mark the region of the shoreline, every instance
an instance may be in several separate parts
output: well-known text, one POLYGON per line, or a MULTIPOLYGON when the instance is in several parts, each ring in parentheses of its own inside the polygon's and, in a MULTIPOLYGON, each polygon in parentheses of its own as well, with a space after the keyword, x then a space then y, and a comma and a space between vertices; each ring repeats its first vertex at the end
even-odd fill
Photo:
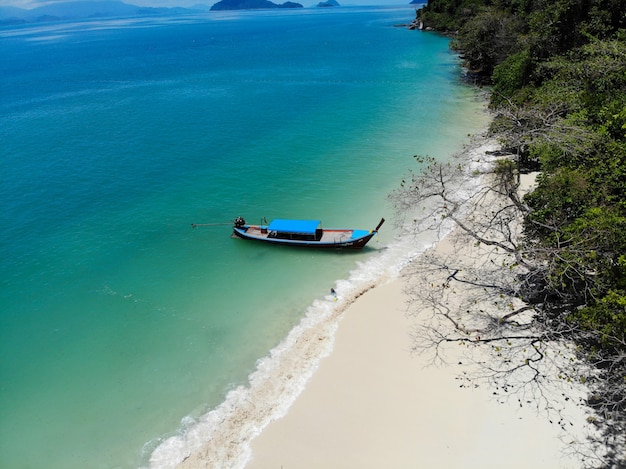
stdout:
MULTIPOLYGON (((549 421, 547 413, 536 407, 497 398, 489 385, 468 384, 462 377, 469 367, 464 352, 449 348, 445 366, 435 366, 426 356, 413 354, 414 344, 410 332, 416 321, 408 312, 407 287, 420 287, 420 279, 409 276, 405 267, 401 276, 367 291, 347 308, 341 319, 332 353, 321 361, 319 368, 283 418, 274 421, 251 443, 251 457, 245 469, 286 468, 395 468, 418 467, 447 468, 499 468, 503 465, 514 468, 565 468, 582 467, 581 457, 569 448, 572 439, 582 442, 586 416, 584 407, 561 396, 562 402, 556 402, 575 430, 565 433, 560 426, 549 421)), ((460 250, 454 242, 454 230, 427 251, 467 255, 467 248, 460 250)), ((527 189, 533 181, 526 178, 527 189)))
MULTIPOLYGON (((407 270, 418 258, 433 250, 454 248, 450 234, 416 249, 414 239, 408 234, 403 237, 416 251, 401 261, 381 260, 383 253, 367 261, 383 267, 373 277, 339 281, 335 287, 340 296, 336 301, 330 295, 314 304, 300 323, 283 342, 258 363, 257 369, 250 377, 250 385, 230 391, 225 403, 196 422, 182 435, 168 439, 151 458, 151 467, 209 468, 224 467, 254 469, 275 467, 320 468, 410 467, 417 463, 432 467, 501 467, 501 461, 513 455, 522 467, 577 467, 568 460, 568 466, 560 466, 562 446, 558 430, 529 405, 521 409, 496 402, 487 386, 469 390, 459 379, 465 369, 458 365, 434 368, 424 357, 411 354, 410 329, 416 325, 407 313, 407 270), (484 461, 485 455, 495 451, 499 454, 484 461), (163 464, 178 459, 179 465, 163 464)), ((494 144, 482 137, 463 150, 470 172, 491 160, 485 153, 494 144)), ((573 420, 581 424, 585 416, 574 411, 573 420)))
MULTIPOLYGON (((260 435, 270 423, 288 414, 291 405, 305 389, 323 359, 333 352, 336 332, 345 312, 368 292, 397 278, 403 269, 435 243, 437 234, 433 232, 418 240, 409 234, 398 235, 388 244, 357 265, 346 278, 336 280, 334 286, 337 296, 329 294, 313 301, 300 321, 276 347, 258 361, 255 369, 248 377, 248 382, 229 391, 220 405, 199 417, 184 418, 182 428, 175 433, 153 442, 153 446, 147 449, 149 457, 142 467, 154 469, 216 467, 243 468, 251 458, 250 443, 260 435)), ((474 142, 465 152, 473 150, 479 145, 474 142)))

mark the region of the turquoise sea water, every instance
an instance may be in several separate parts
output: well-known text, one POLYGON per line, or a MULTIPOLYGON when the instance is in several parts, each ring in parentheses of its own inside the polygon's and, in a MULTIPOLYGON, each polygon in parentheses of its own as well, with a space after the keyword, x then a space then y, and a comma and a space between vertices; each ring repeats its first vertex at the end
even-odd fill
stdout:
POLYGON ((0 196, 0 468, 129 468, 145 465, 162 440, 179 432, 185 421, 216 408, 234 387, 245 384, 261 359, 296 326, 315 301, 324 301, 331 287, 358 288, 359 278, 375 278, 378 271, 400 262, 422 246, 399 247, 392 225, 393 211, 386 197, 410 167, 415 169, 413 154, 448 155, 485 122, 479 97, 460 83, 461 69, 445 38, 395 27, 414 18, 412 7, 209 13, 193 17, 105 20, 0 28, 0 141, 2 146, 0 196), (320 218, 326 226, 372 229, 383 215, 389 220, 377 238, 361 253, 332 253, 273 248, 230 238, 230 225, 191 228, 191 223, 227 223, 238 215, 254 223, 264 217, 320 218))

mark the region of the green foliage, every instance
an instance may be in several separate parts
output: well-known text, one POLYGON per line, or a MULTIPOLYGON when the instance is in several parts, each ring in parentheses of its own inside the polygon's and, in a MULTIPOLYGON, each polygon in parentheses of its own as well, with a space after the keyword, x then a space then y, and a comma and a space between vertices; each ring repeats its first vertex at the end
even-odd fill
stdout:
POLYGON ((581 19, 581 32, 586 36, 594 37, 597 39, 607 39, 618 34, 619 30, 626 27, 626 15, 623 14, 626 10, 626 0, 594 0, 590 2, 587 16, 581 19))
POLYGON ((515 17, 494 8, 484 8, 464 24, 459 31, 458 36, 459 46, 468 67, 472 70, 480 72, 483 76, 490 77, 495 67, 513 53, 517 51, 518 46, 517 37, 522 27, 522 23, 515 17))
POLYGON ((620 288, 626 280, 624 266, 621 260, 626 249, 626 218, 616 209, 595 207, 587 210, 563 230, 561 242, 564 248, 565 258, 574 258, 581 267, 581 273, 588 276, 587 289, 594 296, 585 302, 590 305, 597 303, 595 299, 603 296, 613 288, 620 288))
POLYGON ((600 341, 603 347, 619 348, 619 344, 626 340, 626 289, 610 290, 601 300, 590 306, 577 311, 571 320, 579 322, 584 327, 589 330, 599 331, 601 335, 600 341))
POLYGON ((514 94, 522 95, 518 92, 529 84, 533 66, 529 50, 526 49, 508 57, 501 63, 494 68, 493 77, 494 86, 493 91, 492 103, 497 105, 502 103, 502 98, 511 98, 514 94))
POLYGON ((425 25, 440 31, 457 31, 466 21, 474 16, 482 6, 490 2, 483 0, 429 0, 427 4, 423 8, 418 11, 418 17, 423 21, 425 25))
MULTIPOLYGON (((435 19, 448 30, 460 29, 455 42, 469 68, 493 79, 492 104, 494 108, 507 109, 494 119, 491 130, 504 138, 520 164, 536 162, 542 170, 536 190, 524 199, 532 211, 525 224, 526 234, 549 248, 568 265, 576 265, 578 272, 594 271, 594 276, 578 275, 586 285, 570 302, 595 308, 595 296, 586 296, 591 288, 600 298, 607 292, 623 289, 623 277, 607 266, 597 264, 599 259, 616 264, 616 255, 626 251, 623 241, 613 226, 625 231, 622 218, 626 211, 626 0, 430 0, 420 13, 426 24, 435 19), (575 253, 569 246, 575 246, 582 250, 575 253), (595 240, 597 245, 588 244, 588 240, 595 240)), ((563 293, 563 273, 556 268, 548 278, 557 280, 552 285, 557 297, 563 293)), ((502 178, 509 172, 498 164, 497 171, 502 178)), ((606 300, 601 308, 607 309, 618 303, 606 300)), ((575 296, 578 286, 569 293, 575 296)))
MULTIPOLYGON (((595 118, 607 106, 613 108, 613 113, 626 105, 626 63, 626 44, 622 41, 612 40, 610 41, 594 41, 580 48, 573 50, 567 57, 567 61, 561 62, 568 65, 561 68, 560 81, 568 81, 579 90, 581 103, 590 110, 590 117, 595 118)), ((597 119, 591 121, 597 123, 597 119)))
MULTIPOLYGON (((598 409, 609 439, 626 430, 626 331, 626 0, 491 0, 477 1, 455 0, 429 0, 425 20, 436 13, 459 30, 455 44, 469 68, 493 83, 492 104, 495 116, 490 129, 516 157, 516 162, 497 162, 495 175, 506 190, 515 186, 515 171, 532 163, 539 165, 540 172, 535 190, 523 197, 528 210, 524 224, 528 259, 532 258, 536 267, 527 278, 530 282, 520 295, 538 311, 536 322, 560 337, 576 342, 583 356, 595 358, 598 368, 611 368, 611 373, 602 374, 590 403, 598 409)), ((625 460, 609 450, 610 465, 621 467, 625 460)))
POLYGON ((561 146, 548 141, 540 141, 542 142, 537 142, 530 146, 529 151, 530 156, 534 161, 538 161, 540 163, 540 167, 544 169, 549 167, 555 169, 561 167, 567 167, 571 166, 566 162, 567 156, 565 152, 561 146))
POLYGON ((538 186, 535 190, 525 196, 525 201, 533 210, 528 219, 526 226, 527 232, 533 237, 539 235, 547 237, 547 242, 559 242, 554 237, 559 236, 559 232, 555 231, 555 227, 561 227, 576 220, 584 211, 587 203, 591 196, 587 173, 578 169, 560 168, 551 173, 542 173, 537 179, 538 186))
MULTIPOLYGON (((418 16, 426 26, 441 31, 453 32, 458 31, 458 48, 466 56, 469 68, 480 72, 488 81, 496 67, 513 54, 526 51, 527 57, 519 56, 515 65, 520 73, 531 75, 533 69, 528 67, 572 50, 596 40, 617 39, 626 26, 626 0, 465 0, 429 0, 427 4, 418 11, 418 16)), ((519 73, 516 78, 501 71, 502 77, 508 83, 516 82, 522 87, 526 82, 519 73)), ((510 90, 505 82, 502 89, 510 90)))
POLYGON ((598 113, 599 127, 600 132, 604 133, 614 140, 626 140, 626 103, 615 100, 608 103, 600 109, 598 113))

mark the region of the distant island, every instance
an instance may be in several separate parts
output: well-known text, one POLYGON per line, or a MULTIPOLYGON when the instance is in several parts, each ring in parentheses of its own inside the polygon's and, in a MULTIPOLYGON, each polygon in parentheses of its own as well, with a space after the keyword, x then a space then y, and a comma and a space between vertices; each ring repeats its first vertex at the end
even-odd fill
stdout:
POLYGON ((210 7, 203 5, 197 5, 192 8, 175 7, 171 8, 159 7, 142 7, 113 0, 103 0, 101 1, 76 1, 53 3, 32 9, 25 9, 14 7, 6 7, 0 6, 0 25, 29 23, 36 22, 47 22, 93 18, 120 17, 147 16, 165 16, 202 13, 208 11, 210 7))
MULTIPOLYGON (((26 9, 9 6, 0 6, 0 26, 33 23, 67 21, 87 19, 158 16, 175 16, 200 14, 213 11, 256 9, 297 8, 304 8, 302 4, 291 1, 278 4, 268 0, 222 0, 210 6, 205 4, 197 4, 189 8, 177 7, 143 7, 116 0, 80 0, 47 4, 33 9, 26 9)), ((341 6, 337 0, 324 0, 312 6, 320 8, 341 6)))
POLYGON ((323 8, 324 7, 337 7, 341 5, 335 0, 328 0, 324 2, 319 2, 317 5, 317 7, 323 8))
POLYGON ((81 0, 75 1, 54 3, 31 9, 0 6, 0 25, 65 21, 71 20, 122 17, 171 16, 189 15, 224 10, 259 9, 290 8, 303 8, 303 4, 288 1, 279 5, 268 0, 223 0, 211 6, 198 4, 190 8, 176 7, 171 8, 161 7, 142 7, 114 0, 89 1, 81 0))
POLYGON ((302 4, 289 1, 281 4, 277 4, 267 0, 221 0, 213 5, 210 9, 212 11, 232 10, 253 9, 291 8, 303 8, 302 4))

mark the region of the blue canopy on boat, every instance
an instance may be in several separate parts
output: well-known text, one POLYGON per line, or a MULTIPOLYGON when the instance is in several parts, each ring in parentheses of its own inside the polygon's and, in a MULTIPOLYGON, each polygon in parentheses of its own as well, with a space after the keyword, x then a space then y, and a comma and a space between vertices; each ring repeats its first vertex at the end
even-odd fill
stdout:
POLYGON ((269 224, 268 229, 271 231, 302 234, 314 234, 322 221, 316 220, 299 220, 279 219, 275 219, 269 224))

